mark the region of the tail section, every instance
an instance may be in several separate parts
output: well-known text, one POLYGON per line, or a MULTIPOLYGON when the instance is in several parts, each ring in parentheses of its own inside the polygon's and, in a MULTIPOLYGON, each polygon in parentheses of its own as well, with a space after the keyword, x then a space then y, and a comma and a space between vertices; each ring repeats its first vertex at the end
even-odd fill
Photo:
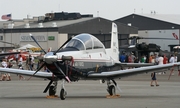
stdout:
POLYGON ((114 23, 112 23, 111 39, 111 45, 110 49, 106 49, 106 52, 110 55, 108 56, 112 56, 110 57, 115 61, 119 61, 119 51, 118 36, 117 25, 114 23))

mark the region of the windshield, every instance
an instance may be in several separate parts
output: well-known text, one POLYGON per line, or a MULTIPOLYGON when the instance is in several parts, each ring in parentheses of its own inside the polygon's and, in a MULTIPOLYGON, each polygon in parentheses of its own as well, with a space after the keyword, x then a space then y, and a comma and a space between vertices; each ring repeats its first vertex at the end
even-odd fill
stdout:
POLYGON ((72 47, 77 49, 80 50, 85 50, 85 48, 81 41, 80 41, 76 39, 73 39, 67 44, 66 48, 72 48, 72 47))
POLYGON ((104 48, 104 46, 97 38, 92 35, 88 34, 80 34, 76 36, 70 41, 68 43, 66 46, 67 49, 69 47, 74 48, 80 50, 88 50, 97 49, 102 48, 100 49, 104 48))

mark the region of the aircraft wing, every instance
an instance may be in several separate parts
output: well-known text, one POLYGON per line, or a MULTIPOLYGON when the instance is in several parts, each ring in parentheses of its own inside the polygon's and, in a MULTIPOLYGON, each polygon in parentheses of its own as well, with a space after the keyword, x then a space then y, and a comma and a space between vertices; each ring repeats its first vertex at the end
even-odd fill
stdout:
POLYGON ((0 56, 4 56, 16 54, 19 54, 21 52, 11 52, 9 53, 1 53, 0 56))
POLYGON ((139 67, 148 66, 152 66, 156 64, 153 63, 117 63, 114 65, 118 65, 124 67, 139 67))
POLYGON ((161 70, 171 68, 175 66, 180 66, 180 62, 176 62, 178 63, 173 63, 161 65, 150 66, 137 68, 123 70, 115 71, 104 72, 98 73, 95 72, 88 74, 87 78, 96 79, 101 79, 105 78, 104 79, 108 78, 112 79, 110 78, 114 79, 112 78, 118 78, 130 76, 143 73, 150 72, 157 72, 161 70))
POLYGON ((23 75, 36 77, 43 78, 51 79, 52 77, 52 73, 42 72, 38 71, 35 75, 32 75, 36 72, 35 71, 25 70, 16 69, 8 68, 1 68, 0 66, 0 72, 2 72, 14 74, 19 74, 23 75))

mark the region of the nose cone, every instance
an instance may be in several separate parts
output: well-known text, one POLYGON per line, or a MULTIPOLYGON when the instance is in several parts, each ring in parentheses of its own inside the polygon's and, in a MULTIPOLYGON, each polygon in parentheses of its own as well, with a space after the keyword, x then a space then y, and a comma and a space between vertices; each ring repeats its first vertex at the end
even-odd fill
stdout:
POLYGON ((49 64, 51 64, 57 61, 57 55, 53 55, 53 52, 48 52, 48 53, 44 55, 44 61, 49 64))

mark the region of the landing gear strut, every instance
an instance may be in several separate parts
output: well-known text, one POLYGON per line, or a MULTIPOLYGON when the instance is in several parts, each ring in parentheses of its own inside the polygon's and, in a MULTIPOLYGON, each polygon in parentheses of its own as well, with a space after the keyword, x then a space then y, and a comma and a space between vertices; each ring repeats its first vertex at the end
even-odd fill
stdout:
POLYGON ((121 96, 119 95, 117 95, 116 92, 116 88, 121 92, 122 92, 120 88, 116 82, 114 81, 116 80, 110 79, 112 80, 107 80, 107 90, 109 94, 110 95, 106 97, 109 98, 116 98, 121 96))
POLYGON ((113 96, 111 95, 116 95, 116 91, 115 87, 111 82, 109 79, 107 82, 107 90, 109 94, 109 95, 113 96))
POLYGON ((52 82, 54 83, 49 87, 49 96, 54 96, 56 94, 57 86, 57 81, 52 82))
POLYGON ((65 89, 64 84, 65 80, 63 78, 61 86, 60 96, 61 100, 65 100, 67 93, 65 89))

